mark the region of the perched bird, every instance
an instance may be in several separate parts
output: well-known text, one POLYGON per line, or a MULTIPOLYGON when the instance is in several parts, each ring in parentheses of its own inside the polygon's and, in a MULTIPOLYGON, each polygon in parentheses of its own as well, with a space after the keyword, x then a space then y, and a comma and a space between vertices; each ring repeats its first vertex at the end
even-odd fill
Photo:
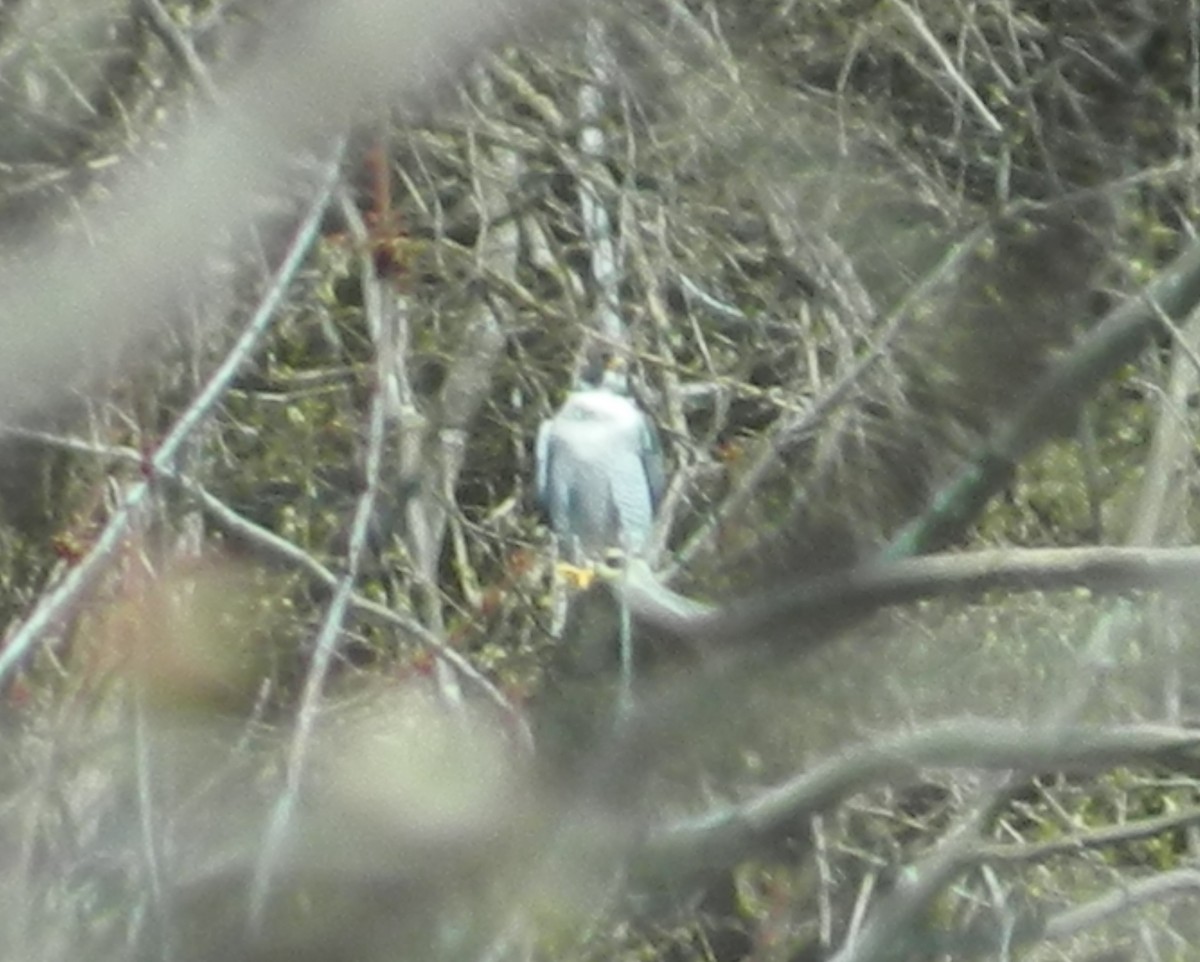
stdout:
POLYGON ((576 566, 600 559, 613 549, 634 557, 645 548, 664 486, 662 455, 653 423, 631 395, 626 361, 610 351, 593 351, 574 388, 557 413, 540 426, 536 450, 536 497, 558 539, 563 556, 576 566))

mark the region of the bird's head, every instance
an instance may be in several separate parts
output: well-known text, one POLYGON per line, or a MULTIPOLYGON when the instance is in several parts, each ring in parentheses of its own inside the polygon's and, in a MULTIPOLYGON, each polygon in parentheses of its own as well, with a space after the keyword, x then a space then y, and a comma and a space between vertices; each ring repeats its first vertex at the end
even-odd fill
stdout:
POLYGON ((630 391, 629 366, 626 358, 609 346, 599 346, 589 351, 579 377, 580 386, 585 388, 602 389, 621 395, 628 395, 630 391))

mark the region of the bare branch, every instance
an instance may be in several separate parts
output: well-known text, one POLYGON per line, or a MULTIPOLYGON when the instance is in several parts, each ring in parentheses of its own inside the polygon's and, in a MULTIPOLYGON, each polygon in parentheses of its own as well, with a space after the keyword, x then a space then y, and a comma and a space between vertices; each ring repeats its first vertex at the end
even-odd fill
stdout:
POLYGON ((257 929, 261 922, 273 879, 291 831, 326 677, 342 631, 345 618, 353 596, 359 570, 367 549, 367 537, 382 483, 387 401, 385 365, 391 360, 382 353, 379 358, 380 374, 371 404, 363 474, 363 490, 357 502, 350 530, 345 569, 339 580, 317 637, 305 682, 295 728, 287 755, 284 786, 271 815, 251 886, 249 913, 252 927, 257 929))
POLYGON ((1200 809, 1189 808, 1157 817, 1138 819, 1091 831, 1072 833, 1063 837, 1025 844, 982 844, 972 858, 981 863, 1021 863, 1040 862, 1059 856, 1151 839, 1166 833, 1190 827, 1200 823, 1200 809))
MULTIPOLYGON (((805 835, 810 819, 876 783, 911 783, 921 769, 967 768, 988 771, 1033 773, 1044 770, 1094 771, 1116 765, 1168 763, 1194 757, 1200 742, 1200 735, 1193 731, 1155 726, 1045 728, 958 719, 947 723, 861 745, 827 759, 788 782, 736 805, 724 807, 652 832, 637 860, 641 869, 659 881, 677 879, 685 888, 777 846, 783 839, 805 835)), ((997 846, 969 850, 955 857, 967 861, 1003 849, 997 846)))
POLYGON ((208 417, 234 378, 265 337, 288 286, 315 239, 338 176, 344 144, 340 141, 331 159, 327 161, 320 184, 284 258, 241 336, 203 389, 165 437, 146 467, 151 478, 134 486, 85 557, 76 564, 54 591, 48 592, 22 624, 11 630, 0 653, 0 684, 4 683, 24 659, 84 598, 111 558, 116 555, 130 530, 135 526, 139 511, 150 492, 154 474, 169 472, 195 429, 208 417))
POLYGON ((173 56, 183 64, 190 75, 200 88, 209 103, 216 104, 221 102, 221 96, 206 66, 197 53, 191 41, 179 27, 159 0, 136 0, 137 6, 173 56))
MULTIPOLYGON (((288 540, 241 515, 192 478, 169 468, 159 473, 158 478, 184 492, 196 501, 209 521, 219 530, 268 561, 300 572, 314 583, 334 591, 340 582, 340 577, 307 552, 288 540)), ((355 593, 350 598, 351 609, 360 616, 398 630, 420 643, 453 669, 519 729, 524 725, 518 712, 510 700, 460 653, 448 645, 412 616, 355 593)), ((119 461, 136 466, 143 464, 142 455, 130 448, 96 445, 89 442, 28 429, 0 426, 0 433, 37 442, 61 450, 119 461)))
POLYGON ((634 615, 650 628, 726 650, 749 651, 762 646, 798 644, 806 648, 821 644, 829 634, 885 607, 936 597, 970 596, 997 589, 1016 591, 1050 591, 1084 587, 1100 593, 1123 593, 1136 590, 1189 592, 1200 575, 1200 548, 1102 548, 1018 549, 935 555, 874 564, 776 589, 760 599, 749 599, 717 609, 669 591, 649 572, 634 567, 624 589, 634 615))
POLYGON ((898 8, 937 59, 941 67, 984 122, 993 134, 1003 133, 1004 127, 983 102, 972 86, 968 83, 932 32, 923 18, 904 0, 892 0, 893 5, 898 8))
POLYGON ((1043 928, 1043 936, 1050 939, 1063 939, 1101 924, 1122 913, 1148 903, 1187 897, 1195 898, 1200 892, 1200 872, 1193 869, 1176 869, 1127 883, 1099 898, 1052 917, 1043 928))
POLYGON ((1018 463, 1050 437, 1070 426, 1083 402, 1123 364, 1136 357, 1159 328, 1158 310, 1175 319, 1192 312, 1200 298, 1200 242, 1191 243, 1141 295, 1130 297, 1112 311, 1080 341, 1076 348, 1036 384, 1009 422, 998 429, 976 453, 961 474, 939 492, 928 511, 897 534, 884 552, 885 557, 898 558, 921 554, 951 544, 960 537, 994 493, 1007 482, 1018 463))

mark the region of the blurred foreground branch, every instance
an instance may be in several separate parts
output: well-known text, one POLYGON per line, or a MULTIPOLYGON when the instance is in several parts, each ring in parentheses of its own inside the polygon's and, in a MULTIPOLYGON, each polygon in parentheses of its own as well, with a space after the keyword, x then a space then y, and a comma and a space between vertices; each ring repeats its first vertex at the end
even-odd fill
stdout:
POLYGON ((36 645, 46 640, 86 595, 135 526, 139 510, 149 494, 156 473, 170 472, 193 432, 211 414, 242 367, 246 364, 267 334, 288 287, 317 236, 321 221, 339 176, 344 142, 340 141, 331 158, 326 161, 321 180, 283 260, 268 284, 263 297, 235 345, 181 418, 163 440, 145 466, 146 479, 134 485, 87 554, 70 569, 60 585, 43 596, 34 611, 9 633, 0 652, 0 685, 4 685, 36 645))
POLYGON ((1190 313, 1200 301, 1200 242, 1192 242, 1142 293, 1128 297, 1079 342, 1077 346, 1036 384, 1027 400, 983 444, 957 478, 940 490, 928 511, 905 527, 885 550, 884 557, 896 559, 925 553, 951 545, 961 538, 987 501, 1010 480, 1017 465, 1043 442, 1072 428, 1083 403, 1093 396, 1101 384, 1140 353, 1161 328, 1160 315, 1176 321, 1190 313))

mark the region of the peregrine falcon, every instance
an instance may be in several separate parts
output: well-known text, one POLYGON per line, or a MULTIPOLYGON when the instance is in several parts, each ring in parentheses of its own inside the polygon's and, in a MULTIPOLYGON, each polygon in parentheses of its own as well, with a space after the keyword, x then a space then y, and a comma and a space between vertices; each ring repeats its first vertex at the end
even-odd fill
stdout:
POLYGON ((593 354, 559 411, 540 426, 536 450, 536 492, 539 505, 547 515, 565 558, 575 565, 598 559, 614 548, 631 557, 645 549, 664 486, 663 459, 653 424, 631 395, 625 360, 609 352, 593 354))

